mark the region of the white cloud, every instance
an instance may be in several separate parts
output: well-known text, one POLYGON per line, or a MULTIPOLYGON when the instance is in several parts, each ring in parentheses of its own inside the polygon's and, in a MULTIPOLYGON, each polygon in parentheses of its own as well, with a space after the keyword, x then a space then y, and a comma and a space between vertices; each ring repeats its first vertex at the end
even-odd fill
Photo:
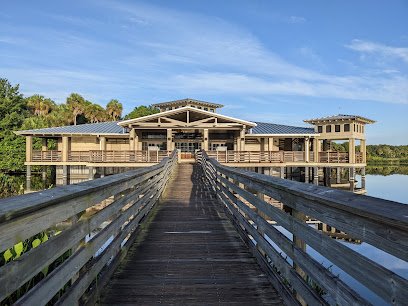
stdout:
POLYGON ((293 15, 289 17, 289 22, 292 23, 304 23, 306 22, 306 18, 299 16, 295 16, 293 15))
POLYGON ((408 48, 402 47, 397 47, 389 46, 382 44, 358 39, 354 39, 349 45, 346 45, 346 47, 364 54, 378 54, 382 56, 389 57, 398 58, 408 63, 408 48))

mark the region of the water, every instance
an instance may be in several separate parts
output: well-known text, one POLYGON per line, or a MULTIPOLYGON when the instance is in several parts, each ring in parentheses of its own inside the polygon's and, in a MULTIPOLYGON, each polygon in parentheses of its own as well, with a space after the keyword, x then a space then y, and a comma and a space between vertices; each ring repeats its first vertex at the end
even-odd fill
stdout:
MULTIPOLYGON (((408 204, 408 166, 403 167, 389 166, 377 166, 375 167, 367 167, 366 172, 366 183, 367 195, 408 204)), ((341 241, 341 243, 354 250, 366 256, 390 270, 403 277, 408 279, 408 263, 385 253, 365 243, 358 244, 354 244, 341 241)), ((365 298, 375 305, 386 305, 384 301, 344 272, 311 248, 307 246, 307 253, 328 268, 336 275, 337 275, 365 298)), ((20 194, 25 182, 25 175, 20 175, 17 176, 0 174, 0 198, 20 194)), ((40 190, 44 188, 48 188, 49 183, 42 181, 41 175, 34 175, 32 181, 33 189, 40 190)), ((361 176, 356 179, 361 182, 361 176)), ((285 235, 291 235, 286 232, 285 235)))

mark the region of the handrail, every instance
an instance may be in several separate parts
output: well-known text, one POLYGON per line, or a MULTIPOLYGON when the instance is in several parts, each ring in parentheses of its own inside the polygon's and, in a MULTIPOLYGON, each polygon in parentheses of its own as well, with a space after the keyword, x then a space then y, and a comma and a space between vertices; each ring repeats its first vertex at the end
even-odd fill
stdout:
POLYGON ((126 252, 134 238, 131 234, 137 229, 141 221, 160 197, 177 162, 177 155, 175 150, 170 156, 165 158, 157 165, 72 185, 58 187, 43 191, 0 200, 0 253, 21 241, 25 241, 40 233, 46 233, 51 236, 49 240, 35 247, 31 247, 16 260, 11 260, 0 267, 0 301, 4 301, 9 295, 16 291, 25 292, 19 288, 37 276, 37 274, 51 266, 55 266, 61 256, 68 253, 69 257, 50 272, 16 302, 20 305, 46 305, 51 299, 64 288, 64 293, 57 303, 70 304, 77 304, 80 298, 95 281, 106 274, 110 274, 115 265, 126 252), (95 235, 90 237, 91 232, 95 235))
MULTIPOLYGON (((300 299, 311 305, 328 303, 325 299, 316 293, 311 284, 316 284, 326 292, 334 302, 340 305, 370 304, 349 286, 304 251, 308 245, 390 304, 403 305, 408 299, 408 280, 383 267, 382 265, 353 250, 306 224, 305 219, 308 216, 325 223, 405 261, 408 261, 408 205, 372 197, 359 195, 334 189, 281 179, 223 165, 203 152, 196 156, 201 164, 209 185, 217 194, 218 199, 223 203, 230 214, 242 236, 248 240, 254 239, 256 246, 252 248, 257 257, 262 259, 279 286, 288 291, 294 290, 300 299), (288 213, 264 201, 263 194, 284 203, 288 213), (273 220, 292 234, 293 240, 282 234, 268 219, 273 220), (291 258, 293 265, 285 260, 285 256, 291 258), (255 207, 255 211, 249 208, 248 203, 255 207), (259 195, 254 196, 254 189, 259 195), (278 246, 279 250, 275 248, 274 244, 278 246)), ((290 296, 285 300, 290 304, 290 296)))

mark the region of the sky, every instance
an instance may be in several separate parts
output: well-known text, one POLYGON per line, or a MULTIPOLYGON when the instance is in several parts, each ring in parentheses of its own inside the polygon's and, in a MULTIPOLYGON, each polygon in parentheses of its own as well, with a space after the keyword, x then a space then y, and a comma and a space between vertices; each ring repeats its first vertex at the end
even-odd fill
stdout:
POLYGON ((234 1, 230 0, 182 1, 118 1, 98 0, 76 1, 17 1, 2 1, 0 13, 0 78, 6 78, 13 84, 20 84, 20 90, 24 95, 41 94, 61 104, 71 92, 76 92, 93 102, 104 106, 112 98, 118 99, 124 106, 124 113, 128 113, 136 106, 186 98, 191 98, 223 104, 220 113, 247 120, 301 126, 308 126, 302 120, 337 114, 350 114, 363 116, 378 121, 366 128, 367 144, 408 144, 408 1, 385 0, 371 1, 234 1))

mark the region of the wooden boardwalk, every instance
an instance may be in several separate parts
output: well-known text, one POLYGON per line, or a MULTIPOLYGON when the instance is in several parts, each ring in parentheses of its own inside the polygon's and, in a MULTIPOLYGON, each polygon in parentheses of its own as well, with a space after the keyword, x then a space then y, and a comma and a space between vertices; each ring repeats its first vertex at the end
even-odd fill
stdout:
POLYGON ((282 301, 277 292, 272 286, 252 255, 224 213, 222 207, 217 203, 213 194, 203 185, 200 166, 191 164, 179 164, 177 172, 167 189, 164 200, 153 209, 144 229, 104 291, 98 304, 103 305, 155 305, 159 304, 172 305, 281 305, 282 301))

